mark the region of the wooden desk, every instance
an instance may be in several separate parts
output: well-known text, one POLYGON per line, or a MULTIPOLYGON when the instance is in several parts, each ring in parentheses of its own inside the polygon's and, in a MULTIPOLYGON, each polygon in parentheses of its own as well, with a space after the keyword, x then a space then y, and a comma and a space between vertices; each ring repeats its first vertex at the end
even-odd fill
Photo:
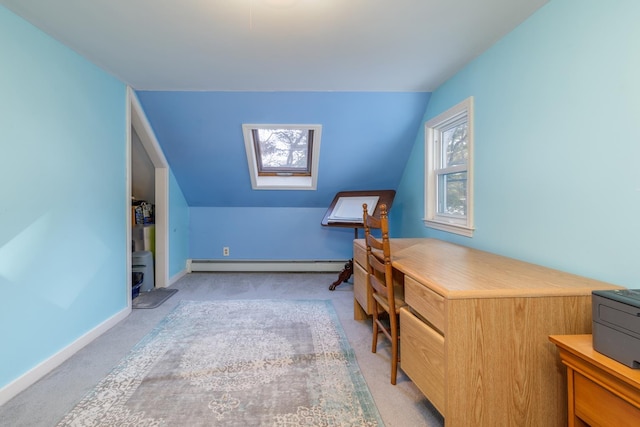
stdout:
MULTIPOLYGON (((405 288, 405 298, 410 308, 401 310, 400 319, 401 341, 401 368, 444 416, 447 427, 488 426, 564 426, 567 420, 565 372, 558 369, 558 351, 547 339, 551 334, 579 334, 591 332, 591 291, 595 289, 614 289, 620 287, 470 248, 432 239, 392 239, 392 264, 405 288)), ((366 287, 356 265, 354 292, 355 318, 366 316, 369 309, 366 287)), ((357 264, 362 264, 363 240, 354 240, 354 257, 357 264)))
POLYGON ((620 427, 640 425, 640 370, 630 368, 594 350, 592 344, 592 335, 553 335, 548 338, 559 348, 560 358, 567 369, 568 411, 568 426, 609 425, 620 427))

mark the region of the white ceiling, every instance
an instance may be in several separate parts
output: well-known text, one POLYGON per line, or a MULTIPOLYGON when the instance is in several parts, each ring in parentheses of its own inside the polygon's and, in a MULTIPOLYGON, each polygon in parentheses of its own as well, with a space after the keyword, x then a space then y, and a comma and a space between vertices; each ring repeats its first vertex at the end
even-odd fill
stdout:
POLYGON ((528 17, 549 0, 38 0, 0 0, 3 5, 120 79, 138 90, 248 91, 431 91, 528 17))

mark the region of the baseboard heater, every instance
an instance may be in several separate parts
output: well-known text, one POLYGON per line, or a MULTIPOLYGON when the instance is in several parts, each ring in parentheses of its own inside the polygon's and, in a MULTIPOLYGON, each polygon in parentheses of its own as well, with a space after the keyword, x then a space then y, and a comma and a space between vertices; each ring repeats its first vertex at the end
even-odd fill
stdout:
POLYGON ((212 260, 195 259, 187 261, 187 268, 188 272, 338 272, 345 268, 346 260, 306 261, 280 260, 235 260, 231 261, 221 260, 212 260))

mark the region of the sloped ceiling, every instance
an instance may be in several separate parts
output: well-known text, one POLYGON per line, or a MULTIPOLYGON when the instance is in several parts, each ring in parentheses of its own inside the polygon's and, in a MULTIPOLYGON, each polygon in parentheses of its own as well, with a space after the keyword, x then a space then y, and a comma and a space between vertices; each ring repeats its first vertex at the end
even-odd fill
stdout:
POLYGON ((390 93, 348 92, 157 92, 138 92, 139 98, 176 177, 190 206, 224 206, 245 207, 250 206, 327 207, 338 191, 349 190, 396 189, 412 146, 429 97, 425 92, 390 93), (242 131, 242 123, 305 124, 321 124, 322 128, 317 191, 304 190, 296 191, 252 190, 242 131))
POLYGON ((353 189, 396 188, 415 138, 431 91, 545 4, 548 0, 85 0, 0 0, 3 5, 138 91, 138 95, 188 203, 193 206, 325 206, 337 191, 353 189), (241 127, 242 123, 323 124, 318 191, 251 191, 241 127))

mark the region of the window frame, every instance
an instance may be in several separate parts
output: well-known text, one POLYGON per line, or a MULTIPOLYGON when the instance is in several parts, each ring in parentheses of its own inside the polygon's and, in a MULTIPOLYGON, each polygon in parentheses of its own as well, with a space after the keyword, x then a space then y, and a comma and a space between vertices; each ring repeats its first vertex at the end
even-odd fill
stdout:
POLYGON ((470 97, 435 117, 425 122, 425 192, 424 197, 425 205, 424 209, 425 215, 423 221, 426 227, 461 235, 472 238, 474 230, 473 165, 474 130, 473 97, 470 97), (439 195, 438 190, 438 177, 463 172, 467 172, 466 205, 466 216, 459 216, 438 212, 439 195), (440 167, 440 158, 443 148, 443 142, 440 137, 443 131, 450 129, 452 124, 458 123, 466 117, 467 126, 467 160, 466 165, 458 165, 446 167, 440 167))
POLYGON ((315 190, 317 186, 319 155, 322 125, 316 124, 311 125, 291 124, 243 124, 242 126, 251 184, 253 189, 268 190, 315 190), (307 154, 308 158, 309 170, 302 172, 283 170, 261 171, 258 144, 254 137, 258 129, 281 129, 306 130, 312 140, 308 140, 309 151, 307 154))

